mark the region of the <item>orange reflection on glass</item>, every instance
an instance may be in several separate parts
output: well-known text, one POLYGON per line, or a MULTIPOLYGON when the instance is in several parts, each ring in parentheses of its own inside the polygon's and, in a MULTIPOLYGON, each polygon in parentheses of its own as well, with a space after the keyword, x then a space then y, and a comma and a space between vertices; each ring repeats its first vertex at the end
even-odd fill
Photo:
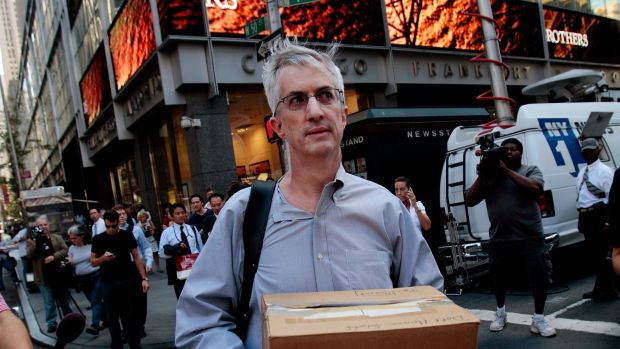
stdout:
POLYGON ((95 54, 90 66, 84 75, 80 83, 81 92, 85 119, 85 124, 87 128, 91 126, 96 119, 100 116, 103 110, 111 101, 111 94, 109 84, 107 67, 103 50, 101 46, 95 54))
POLYGON ((155 50, 155 38, 149 0, 128 0, 119 13, 109 32, 110 42, 110 48, 114 70, 117 90, 120 90, 149 57, 155 50))

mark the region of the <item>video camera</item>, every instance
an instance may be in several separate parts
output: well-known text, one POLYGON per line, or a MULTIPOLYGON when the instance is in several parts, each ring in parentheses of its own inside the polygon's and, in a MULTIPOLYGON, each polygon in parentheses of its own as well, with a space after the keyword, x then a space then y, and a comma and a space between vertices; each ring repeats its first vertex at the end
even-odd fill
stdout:
POLYGON ((501 172, 500 171, 499 161, 503 159, 506 153, 506 147, 495 144, 494 139, 494 135, 490 134, 480 138, 478 142, 480 145, 480 152, 481 160, 477 167, 477 171, 480 177, 488 180, 497 178, 501 172))
POLYGON ((33 226, 30 231, 32 232, 35 237, 40 236, 42 236, 44 234, 44 230, 37 226, 33 226))

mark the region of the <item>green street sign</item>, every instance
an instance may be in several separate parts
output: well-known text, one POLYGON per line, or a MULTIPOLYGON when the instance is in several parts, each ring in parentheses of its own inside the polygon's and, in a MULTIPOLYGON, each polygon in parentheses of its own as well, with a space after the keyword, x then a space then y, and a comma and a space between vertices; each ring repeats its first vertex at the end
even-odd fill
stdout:
POLYGON ((262 32, 266 30, 268 25, 268 21, 267 16, 263 16, 250 22, 244 26, 244 34, 246 38, 249 38, 257 35, 262 32))
POLYGON ((279 0, 279 3, 280 7, 286 7, 298 5, 315 2, 320 1, 318 0, 279 0))

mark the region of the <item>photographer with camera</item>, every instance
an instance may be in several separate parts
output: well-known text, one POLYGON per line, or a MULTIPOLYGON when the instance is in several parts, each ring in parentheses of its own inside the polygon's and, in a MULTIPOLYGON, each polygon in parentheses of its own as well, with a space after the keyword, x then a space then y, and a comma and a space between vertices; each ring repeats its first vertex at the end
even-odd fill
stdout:
POLYGON ((67 288, 62 282, 60 275, 60 269, 61 263, 67 256, 68 248, 61 236, 55 234, 51 234, 49 230, 49 222, 46 215, 42 215, 37 218, 34 226, 28 234, 29 238, 27 242, 27 256, 33 262, 34 282, 38 285, 43 297, 46 317, 47 329, 49 333, 55 332, 57 327, 57 316, 55 304, 58 303, 64 316, 72 311, 69 305, 69 296, 67 288))
POLYGON ((483 150, 479 176, 467 192, 465 198, 465 204, 473 207, 485 199, 491 224, 489 232, 490 236, 489 253, 490 269, 494 284, 497 309, 494 320, 490 326, 490 331, 496 332, 505 329, 507 318, 505 304, 507 282, 513 274, 512 270, 526 269, 530 285, 533 289, 535 311, 530 330, 544 337, 552 337, 557 333, 544 318, 544 310, 549 282, 549 273, 545 257, 545 247, 541 216, 537 198, 543 191, 544 182, 542 172, 535 166, 521 164, 523 145, 517 139, 509 138, 500 143, 503 148, 500 152, 492 145, 483 150))

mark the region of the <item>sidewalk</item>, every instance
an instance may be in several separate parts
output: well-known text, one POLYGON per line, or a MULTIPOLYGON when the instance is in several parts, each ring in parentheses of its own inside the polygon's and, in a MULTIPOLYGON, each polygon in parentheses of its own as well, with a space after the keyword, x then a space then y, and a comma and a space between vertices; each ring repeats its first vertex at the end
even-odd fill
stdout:
MULTIPOLYGON (((162 349, 174 348, 175 314, 176 299, 173 288, 167 285, 167 278, 165 273, 150 272, 149 276, 150 286, 148 294, 148 309, 145 329, 147 336, 141 340, 141 348, 162 349)), ((45 315, 41 293, 30 294, 26 290, 23 282, 14 289, 20 301, 24 317, 33 342, 53 347, 57 341, 54 333, 50 334, 46 332, 47 326, 45 322, 45 315)), ((73 342, 65 347, 68 349, 77 348, 109 348, 110 344, 109 330, 101 330, 98 336, 91 335, 84 332, 73 342)), ((70 292, 86 316, 86 328, 91 324, 91 311, 85 309, 90 305, 83 293, 76 293, 74 289, 70 292)), ((11 282, 8 274, 4 271, 5 281, 11 282)), ((21 272, 21 260, 17 270, 21 272)), ((71 304, 73 310, 76 310, 74 304, 71 304)), ((11 290, 7 286, 7 291, 11 290)))

